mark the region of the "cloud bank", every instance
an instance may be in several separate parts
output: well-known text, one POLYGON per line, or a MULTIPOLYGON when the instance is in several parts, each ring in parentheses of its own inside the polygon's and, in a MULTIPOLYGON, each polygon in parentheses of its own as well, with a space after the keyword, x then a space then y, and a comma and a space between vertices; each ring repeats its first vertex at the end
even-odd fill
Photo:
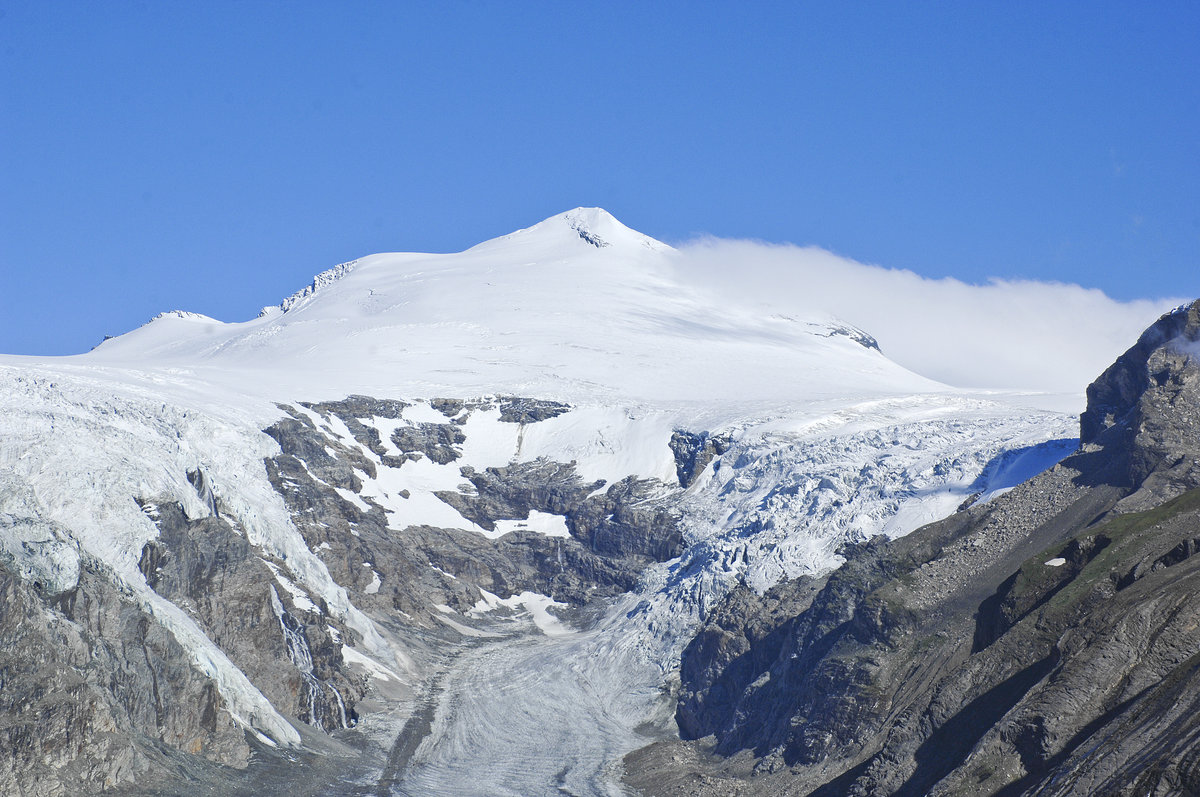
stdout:
POLYGON ((996 280, 978 286, 951 278, 928 279, 911 272, 863 264, 816 247, 765 244, 753 241, 704 239, 680 246, 675 264, 683 281, 763 311, 810 317, 830 315, 874 335, 888 358, 923 375, 954 386, 1083 395, 1083 390, 1159 316, 1181 303, 1179 298, 1118 302, 1100 291, 1071 284, 996 280))

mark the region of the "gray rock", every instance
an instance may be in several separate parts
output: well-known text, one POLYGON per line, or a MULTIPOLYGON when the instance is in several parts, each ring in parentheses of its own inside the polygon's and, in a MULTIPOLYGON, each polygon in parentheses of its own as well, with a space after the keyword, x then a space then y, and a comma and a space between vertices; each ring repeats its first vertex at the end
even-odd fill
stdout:
POLYGON ((506 397, 499 400, 500 413, 500 420, 504 422, 525 424, 539 422, 565 414, 571 410, 571 406, 561 402, 518 397, 506 397))
POLYGON ((419 453, 439 464, 447 464, 461 457, 461 446, 465 441, 465 435, 459 426, 452 423, 441 424, 427 423, 421 423, 396 429, 390 438, 396 447, 407 453, 419 453))
MULTIPOLYGON (((419 526, 391 529, 385 512, 374 504, 368 512, 344 500, 330 487, 343 486, 358 493, 362 484, 343 477, 338 462, 324 453, 331 439, 311 424, 294 417, 277 422, 267 432, 279 442, 283 453, 266 462, 268 474, 292 511, 293 518, 310 548, 318 552, 334 579, 350 589, 358 606, 407 615, 420 625, 435 626, 437 604, 466 612, 481 599, 480 588, 504 597, 526 591, 540 592, 579 608, 632 589, 648 564, 678 556, 683 542, 670 491, 658 482, 628 478, 600 493, 604 482, 583 482, 572 464, 541 460, 479 471, 462 468, 469 492, 439 492, 438 497, 475 524, 492 531, 497 520, 524 520, 534 511, 565 516, 570 538, 555 538, 532 532, 516 531, 494 540, 470 531, 419 526), (367 592, 376 573, 381 580, 374 592, 367 592)), ((461 429, 454 424, 420 424, 411 428, 415 435, 399 440, 430 455, 444 442, 457 447, 463 440, 461 429)), ((522 405, 527 418, 540 413, 556 413, 564 406, 549 402, 528 402, 522 405)), ((442 404, 455 414, 480 408, 464 404, 442 404)), ((344 416, 337 403, 326 403, 323 410, 344 416)), ((357 413, 372 415, 370 404, 356 406, 357 413)))
POLYGON ((113 587, 110 576, 85 563, 77 585, 51 600, 0 566, 0 717, 0 792, 7 794, 70 795, 101 792, 174 767, 171 762, 193 756, 230 768, 246 767, 250 752, 243 730, 231 717, 211 680, 190 665, 190 658, 169 633, 113 587))
POLYGON ((355 703, 363 696, 363 683, 346 673, 339 645, 333 642, 333 635, 342 636, 346 630, 332 626, 327 612, 297 610, 288 591, 274 588, 274 575, 247 540, 220 515, 193 520, 186 517, 179 505, 157 500, 159 538, 144 545, 139 565, 150 587, 188 613, 278 710, 323 730, 352 727, 356 721, 355 703))
POLYGON ((842 325, 830 327, 830 336, 844 336, 864 347, 871 350, 880 351, 879 344, 875 338, 862 330, 855 327, 842 325))
POLYGON ((707 432, 696 433, 683 430, 674 430, 669 444, 675 458, 677 477, 680 485, 685 488, 691 486, 713 459, 724 454, 733 442, 729 435, 712 435, 707 432))

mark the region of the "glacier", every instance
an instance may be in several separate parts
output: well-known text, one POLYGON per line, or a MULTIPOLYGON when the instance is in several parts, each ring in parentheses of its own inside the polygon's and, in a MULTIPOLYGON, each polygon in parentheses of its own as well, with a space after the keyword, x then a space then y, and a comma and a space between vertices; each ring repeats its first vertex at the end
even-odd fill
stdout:
POLYGON ((152 502, 177 502, 189 519, 219 516, 249 542, 275 578, 269 592, 278 635, 314 690, 312 655, 283 619, 291 610, 328 626, 346 669, 363 676, 366 694, 353 736, 344 704, 335 737, 360 746, 362 758, 338 776, 342 788, 377 794, 472 794, 486 778, 488 794, 622 794, 621 758, 672 729, 670 698, 682 649, 705 614, 737 583, 764 591, 782 580, 836 568, 841 547, 880 534, 899 536, 1013 485, 1072 451, 1077 419, 1034 395, 961 390, 913 373, 888 360, 868 333, 827 317, 769 317, 680 281, 670 247, 629 229, 602 210, 580 208, 456 254, 377 254, 341 264, 250 322, 226 323, 195 314, 168 313, 83 355, 54 358, 0 356, 0 555, 8 566, 52 597, 73 589, 82 567, 98 568, 142 611, 173 634, 197 668, 214 682, 229 714, 269 749, 314 747, 310 728, 276 706, 188 611, 155 592, 142 569, 143 550, 159 536, 152 502), (310 544, 312 531, 331 519, 301 518, 279 485, 328 491, 345 521, 344 547, 362 544, 357 523, 380 516, 384 532, 442 528, 485 546, 518 537, 536 547, 570 539, 575 517, 533 508, 518 517, 467 517, 481 495, 469 478, 517 465, 557 469, 590 486, 579 500, 603 500, 622 480, 642 479, 638 501, 678 519, 680 554, 645 565, 632 588, 574 616, 556 596, 522 588, 503 596, 473 573, 430 562, 425 576, 472 598, 459 607, 431 602, 419 613, 385 612, 380 601, 396 577, 378 562, 361 561, 363 584, 339 582, 331 570, 341 542, 310 544), (287 455, 266 430, 285 421, 320 443, 313 456, 338 465, 346 484, 331 483, 315 458, 273 483, 264 464, 287 455), (682 431, 725 441, 683 484, 671 442, 682 431), (385 414, 341 414, 322 407, 357 396, 390 403, 385 414), (443 435, 419 456, 398 446, 398 436, 443 435), (527 397, 560 409, 527 418, 512 397, 527 397), (189 474, 203 474, 208 501, 189 474))

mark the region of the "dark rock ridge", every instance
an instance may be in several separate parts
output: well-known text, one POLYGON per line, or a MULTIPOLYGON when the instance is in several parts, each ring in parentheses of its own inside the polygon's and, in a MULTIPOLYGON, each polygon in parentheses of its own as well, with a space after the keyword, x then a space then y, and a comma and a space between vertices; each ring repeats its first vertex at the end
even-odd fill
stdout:
POLYGON ((1200 339, 1200 308, 1194 303, 1166 315, 1144 332, 1134 346, 1124 353, 1087 388, 1087 407, 1080 417, 1081 444, 1096 443, 1103 432, 1115 428, 1136 434, 1137 421, 1164 414, 1145 412, 1155 398, 1169 397, 1178 393, 1178 389, 1154 390, 1150 388, 1162 388, 1172 378, 1184 376, 1183 360, 1188 356, 1188 349, 1200 339))
POLYGON ((1097 477, 1126 487, 1134 493, 1121 508, 1140 509, 1150 508, 1200 481, 1200 464, 1195 456, 1197 430, 1200 426, 1200 371, 1196 366, 1200 345, 1200 303, 1194 303, 1163 317, 1143 334, 1135 346, 1123 355, 1088 388, 1088 409, 1081 415, 1081 440, 1084 452, 1091 451, 1106 459, 1106 467, 1095 467, 1097 477))
POLYGON ((677 718, 681 736, 694 742, 659 743, 627 757, 630 782, 646 794, 943 795, 955 794, 1044 795, 1192 795, 1200 793, 1200 540, 1200 365, 1189 350, 1200 335, 1200 302, 1161 319, 1089 389, 1079 452, 1008 493, 894 541, 876 540, 843 551, 848 563, 830 575, 785 583, 762 595, 739 588, 711 615, 683 655, 677 718))
POLYGON ((571 409, 570 405, 560 402, 520 397, 504 397, 499 400, 500 418, 501 422, 516 423, 534 423, 563 415, 571 409))
POLYGON ((829 328, 829 336, 844 336, 864 347, 871 350, 880 351, 879 344, 875 338, 862 330, 855 327, 845 326, 833 326, 829 328))
POLYGON ((427 422, 397 429, 391 437, 393 443, 410 457, 422 455, 439 464, 447 464, 461 457, 461 446, 465 439, 465 435, 459 427, 451 423, 439 424, 427 422))

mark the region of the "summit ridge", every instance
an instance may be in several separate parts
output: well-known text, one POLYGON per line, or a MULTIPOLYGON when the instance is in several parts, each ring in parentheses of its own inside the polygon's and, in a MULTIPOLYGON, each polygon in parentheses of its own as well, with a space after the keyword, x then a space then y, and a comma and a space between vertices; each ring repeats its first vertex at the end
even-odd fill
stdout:
POLYGON ((310 284, 248 322, 181 325, 166 317, 103 343, 80 361, 172 368, 217 368, 222 376, 253 371, 240 382, 307 392, 341 386, 342 392, 475 394, 535 391, 545 398, 574 401, 614 395, 650 401, 688 401, 699 395, 732 401, 748 393, 768 402, 794 400, 853 389, 866 395, 946 390, 944 386, 906 370, 882 354, 867 330, 850 331, 830 318, 769 315, 692 285, 675 265, 673 248, 626 226, 602 208, 579 207, 454 254, 388 253, 359 257, 318 274, 310 284), (693 365, 696 351, 704 351, 704 368, 693 365))

